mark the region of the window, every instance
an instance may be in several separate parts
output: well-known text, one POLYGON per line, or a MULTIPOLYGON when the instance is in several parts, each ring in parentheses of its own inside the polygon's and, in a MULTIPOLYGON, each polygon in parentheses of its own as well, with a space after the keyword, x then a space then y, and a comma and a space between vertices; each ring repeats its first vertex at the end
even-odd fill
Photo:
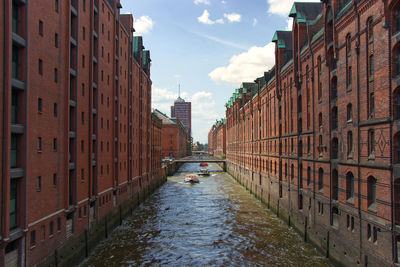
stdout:
POLYGON ((322 67, 321 60, 321 56, 318 56, 317 62, 318 74, 317 72, 318 84, 318 99, 320 100, 322 96, 322 84, 320 79, 321 71, 321 65, 322 67))
POLYGON ((16 134, 11 134, 11 138, 10 153, 10 167, 13 168, 17 168, 18 166, 18 138, 16 134))
POLYGON ((354 177, 352 173, 353 172, 348 172, 346 176, 346 197, 347 201, 354 201, 354 177))
POLYGON ((57 150, 57 140, 55 137, 53 140, 53 151, 56 152, 57 150))
POLYGON ((56 67, 54 70, 54 82, 57 83, 58 81, 58 71, 56 67))
POLYGON ((370 176, 369 178, 368 176, 368 209, 374 210, 375 212, 376 208, 376 180, 374 177, 370 176))
POLYGON ((82 39, 85 40, 85 27, 82 27, 82 39))
POLYGON ((38 145, 37 143, 38 147, 37 146, 39 152, 40 151, 42 150, 42 138, 40 137, 38 137, 38 145))
POLYGON ((84 140, 81 140, 81 153, 84 153, 84 140))
POLYGON ((83 11, 86 11, 86 0, 83 0, 83 11))
POLYGON ((84 96, 85 94, 85 85, 86 84, 82 83, 81 88, 81 95, 84 96))
POLYGON ((61 219, 59 216, 57 219, 57 231, 60 231, 61 229, 61 219))
POLYGON ((58 47, 58 35, 59 34, 55 33, 54 40, 54 44, 57 49, 58 47))
POLYGON ((18 47, 17 47, 13 45, 12 48, 12 78, 16 79, 20 79, 19 71, 20 67, 19 66, 20 64, 19 59, 19 51, 18 47))
POLYGON ((54 117, 57 117, 57 103, 54 103, 53 109, 53 113, 54 117))
POLYGON ((52 220, 49 225, 49 236, 52 236, 54 233, 54 223, 52 220))
POLYGON ((371 94, 370 92, 369 101, 369 109, 370 113, 369 116, 370 118, 374 118, 375 106, 374 95, 373 91, 371 94))
POLYGON ((335 75, 332 79, 332 84, 331 82, 332 88, 332 99, 336 99, 337 97, 337 78, 335 75))
POLYGON ((373 32, 373 23, 372 18, 369 18, 367 24, 367 33, 369 42, 372 42, 374 37, 373 32))
POLYGON ((38 73, 41 75, 43 75, 43 63, 41 59, 39 59, 38 62, 38 73))
POLYGON ((322 124, 323 122, 322 117, 322 113, 319 113, 319 117, 318 117, 319 119, 318 123, 319 121, 319 127, 321 131, 322 129, 322 124))
POLYGON ((57 175, 55 172, 53 175, 53 187, 56 187, 57 185, 57 175))
POLYGON ((338 172, 335 168, 332 173, 332 197, 334 200, 338 200, 339 193, 338 182, 338 172))
POLYGON ((375 153, 375 140, 374 129, 373 131, 372 129, 368 131, 368 153, 370 157, 373 157, 375 153))
POLYGON ((84 125, 84 121, 85 115, 84 117, 84 112, 81 112, 81 124, 84 125))
POLYGON ((42 99, 40 98, 38 98, 38 113, 42 113, 42 99))
POLYGON ((55 10, 58 14, 59 10, 59 0, 55 0, 55 10))
POLYGON ((307 169, 307 185, 309 189, 311 186, 311 169, 309 166, 307 169))
POLYGON ((13 124, 17 124, 18 122, 18 91, 17 91, 13 89, 12 92, 12 96, 11 117, 11 123, 13 124))
POLYGON ((347 142, 348 156, 350 156, 353 152, 353 136, 351 131, 349 131, 347 135, 347 142))
POLYGON ((347 120, 348 122, 352 121, 352 105, 350 102, 347 106, 347 114, 346 112, 347 116, 347 120))
POLYGON ((374 73, 374 57, 375 56, 371 55, 369 57, 369 79, 373 79, 374 73))
POLYGON ((36 232, 34 229, 32 232, 31 230, 30 237, 30 245, 31 247, 35 246, 36 242, 36 232))
POLYGON ((400 134, 398 133, 397 133, 394 138, 394 163, 400 163, 400 134))
POLYGON ((338 112, 337 107, 333 107, 332 112, 332 130, 337 130, 338 126, 338 112))
POLYGON ((81 180, 84 181, 84 170, 82 167, 81 172, 81 180))
POLYGON ((10 182, 10 209, 9 213, 10 217, 9 222, 10 222, 9 229, 12 230, 18 227, 18 219, 17 215, 18 211, 18 183, 16 179, 11 179, 10 182))
POLYGON ((318 188, 321 193, 323 190, 324 183, 323 178, 324 172, 322 168, 319 168, 318 175, 318 188))
POLYGON ((332 159, 338 159, 338 151, 339 147, 338 143, 338 139, 336 137, 332 139, 332 159))
POLYGON ((40 19, 39 21, 39 35, 42 36, 43 36, 43 23, 40 19))
POLYGON ((37 184, 36 189, 39 193, 41 190, 41 176, 38 176, 37 179, 37 184))

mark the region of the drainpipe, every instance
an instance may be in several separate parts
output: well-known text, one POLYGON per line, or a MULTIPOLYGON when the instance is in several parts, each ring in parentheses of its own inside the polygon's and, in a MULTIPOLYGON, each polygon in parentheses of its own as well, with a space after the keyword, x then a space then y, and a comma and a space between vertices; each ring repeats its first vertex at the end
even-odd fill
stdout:
MULTIPOLYGON (((382 27, 387 29, 388 39, 388 56, 389 60, 388 69, 389 94, 389 115, 391 124, 390 131, 389 147, 392 148, 393 142, 392 143, 393 129, 393 118, 392 95, 392 84, 391 80, 392 74, 392 66, 391 62, 392 56, 392 43, 391 39, 392 33, 392 29, 390 21, 386 20, 382 27)), ((390 228, 392 239, 392 265, 396 262, 397 255, 396 244, 396 237, 394 229, 395 229, 395 208, 394 204, 395 200, 394 193, 394 178, 395 180, 393 169, 393 151, 391 148, 390 153, 391 179, 390 181, 391 195, 391 230, 390 228)), ((387 16, 387 6, 386 0, 382 0, 387 16)))
POLYGON ((2 138, 2 156, 3 160, 2 169, 2 187, 1 214, 2 212, 1 221, 1 235, 4 239, 5 228, 4 224, 5 220, 5 216, 4 212, 5 208, 5 201, 6 189, 5 191, 6 183, 6 173, 7 169, 4 164, 4 160, 6 156, 6 150, 4 149, 6 142, 6 136, 5 132, 6 130, 6 126, 7 96, 7 85, 6 80, 7 76, 6 73, 7 65, 8 53, 6 53, 8 45, 6 35, 8 28, 6 12, 7 12, 7 2, 9 1, 4 1, 3 3, 4 15, 3 13, 4 31, 4 46, 3 50, 4 54, 3 63, 4 70, 3 73, 3 114, 2 133, 3 131, 2 138))
POLYGON ((360 15, 358 11, 357 1, 354 1, 354 9, 357 20, 357 34, 356 32, 357 38, 356 48, 357 70, 357 129, 358 135, 357 156, 358 188, 358 204, 359 226, 359 254, 360 262, 362 259, 362 228, 361 215, 362 217, 361 210, 361 200, 360 196, 361 188, 361 181, 360 175, 361 177, 360 162, 360 133, 361 133, 359 123, 360 125, 360 44, 361 40, 360 35, 360 15))

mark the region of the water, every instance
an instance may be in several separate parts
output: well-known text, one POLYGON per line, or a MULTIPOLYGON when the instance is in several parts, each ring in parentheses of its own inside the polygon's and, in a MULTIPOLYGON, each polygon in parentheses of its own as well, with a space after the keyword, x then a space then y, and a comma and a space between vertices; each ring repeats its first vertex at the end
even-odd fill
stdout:
MULTIPOLYGON (((193 185, 183 183, 184 177, 187 172, 199 170, 199 164, 187 163, 180 170, 186 172, 176 174, 168 179, 166 183, 134 212, 133 216, 124 221, 122 225, 114 231, 110 238, 101 243, 89 259, 82 266, 157 266, 161 265, 178 266, 330 266, 329 261, 318 253, 310 244, 304 243, 299 235, 278 218, 226 173, 213 171, 210 177, 200 178, 200 183, 193 185)), ((215 164, 209 164, 210 171, 221 169, 215 164)))

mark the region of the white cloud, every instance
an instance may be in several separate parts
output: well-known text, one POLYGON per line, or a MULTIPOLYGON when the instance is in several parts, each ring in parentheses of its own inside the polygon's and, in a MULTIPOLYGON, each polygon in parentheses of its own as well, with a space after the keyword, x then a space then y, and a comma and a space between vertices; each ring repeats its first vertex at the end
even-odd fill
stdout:
POLYGON ((199 36, 203 38, 208 39, 221 44, 236 48, 243 50, 247 50, 249 48, 240 44, 236 43, 213 36, 189 30, 186 30, 189 32, 195 35, 199 36))
MULTIPOLYGON (((295 1, 296 0, 267 0, 268 5, 269 3, 269 8, 268 12, 274 14, 285 16, 289 16, 288 15, 292 6, 295 1)), ((318 2, 320 1, 314 0, 303 0, 300 2, 318 2)))
POLYGON ((136 34, 138 35, 142 35, 148 33, 153 27, 154 22, 153 21, 149 16, 142 16, 138 19, 135 19, 134 28, 135 26, 136 34))
POLYGON ((210 5, 210 1, 208 0, 194 0, 194 2, 196 5, 201 4, 203 4, 210 5))
POLYGON ((227 2, 224 0, 221 1, 222 4, 226 4, 227 2))
POLYGON ((219 20, 218 18, 215 22, 220 24, 224 24, 224 21, 221 17, 219 20))
POLYGON ((236 13, 231 13, 229 14, 224 14, 224 17, 228 19, 229 22, 240 22, 241 20, 241 15, 236 13))
POLYGON ((219 67, 215 69, 209 73, 209 77, 213 80, 218 83, 240 84, 240 83, 249 81, 249 82, 253 81, 258 77, 262 76, 264 72, 269 70, 274 64, 275 60, 275 43, 270 43, 262 47, 252 47, 246 52, 232 56, 227 66, 219 67))
POLYGON ((285 29, 286 30, 291 31, 293 26, 293 18, 289 18, 287 21, 287 25, 285 29))
MULTIPOLYGON (((215 120, 220 118, 215 110, 216 104, 213 94, 210 92, 203 91, 199 91, 190 96, 187 92, 182 92, 181 95, 182 98, 192 103, 192 134, 195 140, 199 140, 202 142, 207 142, 207 138, 208 132, 211 126, 215 121, 215 120)), ((168 89, 164 89, 153 87, 152 90, 152 108, 155 108, 170 116, 170 106, 173 105, 174 101, 178 96, 178 93, 172 91, 168 89)))
POLYGON ((198 16, 198 20, 200 23, 207 24, 211 25, 215 23, 215 22, 210 19, 209 16, 210 18, 210 14, 206 9, 202 12, 204 13, 199 17, 198 16))
POLYGON ((258 23, 258 21, 255 17, 253 20, 253 23, 252 24, 254 28, 258 23))

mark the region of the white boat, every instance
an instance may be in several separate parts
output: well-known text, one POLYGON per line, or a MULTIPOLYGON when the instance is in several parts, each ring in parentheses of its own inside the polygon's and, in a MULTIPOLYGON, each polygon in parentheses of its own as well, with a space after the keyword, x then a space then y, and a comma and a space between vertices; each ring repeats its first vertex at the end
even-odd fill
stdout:
POLYGON ((189 174, 191 175, 186 175, 185 178, 185 183, 199 183, 199 179, 198 179, 197 175, 193 174, 189 174))
POLYGON ((209 170, 206 168, 201 168, 199 172, 198 171, 198 175, 203 176, 209 176, 210 174, 209 170))

